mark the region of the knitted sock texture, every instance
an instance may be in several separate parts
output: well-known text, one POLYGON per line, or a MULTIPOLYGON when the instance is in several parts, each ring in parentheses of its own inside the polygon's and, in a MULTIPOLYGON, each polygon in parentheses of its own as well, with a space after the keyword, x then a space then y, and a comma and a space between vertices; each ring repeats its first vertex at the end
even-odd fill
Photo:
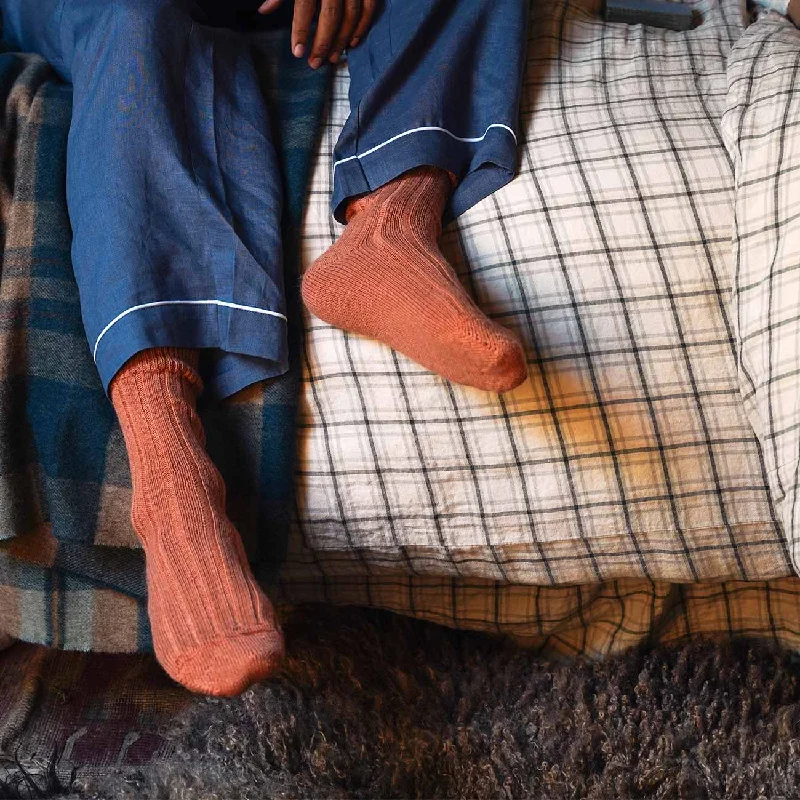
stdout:
POLYGON ((156 656, 172 678, 193 691, 215 695, 232 695, 273 672, 282 660, 284 644, 270 603, 253 578, 239 534, 225 513, 225 487, 223 479, 206 452, 204 431, 194 405, 203 385, 197 371, 198 350, 159 348, 140 352, 123 366, 110 385, 110 396, 120 422, 130 461, 133 491, 131 520, 145 550, 149 613, 156 656))
POLYGON ((347 213, 348 224, 339 240, 311 266, 303 278, 302 291, 305 304, 319 319, 344 330, 381 341, 428 369, 456 383, 494 392, 505 392, 521 384, 527 377, 525 354, 518 340, 507 330, 490 320, 472 301, 438 248, 443 211, 453 187, 450 174, 441 169, 425 167, 411 170, 372 193, 350 202, 347 213))

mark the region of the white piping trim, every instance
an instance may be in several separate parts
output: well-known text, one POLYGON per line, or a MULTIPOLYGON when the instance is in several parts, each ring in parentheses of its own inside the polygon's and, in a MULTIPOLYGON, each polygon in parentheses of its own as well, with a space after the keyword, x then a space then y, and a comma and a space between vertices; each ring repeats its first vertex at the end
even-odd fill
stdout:
POLYGON ((208 299, 206 300, 181 300, 159 301, 151 302, 135 306, 127 309, 119 314, 110 322, 105 327, 98 336, 93 349, 93 357, 96 361, 96 354, 98 346, 102 338, 113 325, 132 312, 147 308, 160 306, 180 304, 193 305, 215 305, 277 317, 287 321, 286 316, 278 312, 234 303, 215 299, 208 299))
POLYGON ((517 144, 517 138, 512 128, 504 124, 499 123, 495 123, 488 126, 483 135, 478 137, 461 137, 457 136, 445 128, 434 126, 417 127, 401 133, 370 149, 363 153, 345 158, 335 162, 333 167, 334 171, 338 165, 345 163, 349 161, 362 158, 369 155, 398 140, 414 133, 428 131, 435 131, 444 133, 458 141, 468 143, 476 143, 484 140, 488 133, 493 128, 501 128, 509 132, 517 144))

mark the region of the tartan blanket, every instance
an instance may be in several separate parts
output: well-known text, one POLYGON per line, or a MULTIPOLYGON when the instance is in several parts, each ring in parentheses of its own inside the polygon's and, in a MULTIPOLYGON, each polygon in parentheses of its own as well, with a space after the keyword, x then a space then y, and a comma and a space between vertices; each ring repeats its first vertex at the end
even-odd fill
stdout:
MULTIPOLYGON (((3 160, 0 195, 3 237, 0 279, 0 541, 0 629, 22 639, 68 649, 135 650, 151 646, 145 610, 144 561, 130 522, 130 473, 120 429, 98 378, 84 334, 70 258, 70 232, 65 199, 66 148, 71 106, 71 88, 60 83, 45 63, 33 55, 0 53, 0 156, 3 160)), ((203 410, 209 450, 227 481, 229 512, 241 532, 258 577, 268 584, 273 582, 286 550, 293 499, 296 411, 300 373, 297 253, 304 198, 329 75, 326 69, 314 73, 290 55, 289 28, 285 25, 249 36, 275 126, 273 133, 285 184, 284 238, 286 279, 289 309, 290 370, 284 377, 253 387, 230 403, 203 410)))
MULTIPOLYGON (((270 580, 286 550, 278 591, 285 602, 320 601, 378 606, 452 625, 502 632, 549 652, 603 654, 648 639, 672 640, 706 634, 761 635, 800 644, 800 585, 793 566, 796 465, 792 349, 792 290, 799 266, 792 259, 794 212, 789 202, 796 147, 785 133, 799 120, 792 94, 800 36, 782 17, 766 16, 746 29, 738 0, 702 0, 703 25, 685 34, 604 22, 594 0, 532 4, 519 178, 463 216, 445 235, 444 250, 484 310, 518 332, 527 349, 532 379, 517 391, 499 398, 447 384, 387 349, 305 317, 295 495, 291 496, 292 378, 205 413, 210 448, 230 487, 230 509, 263 579, 270 580), (290 537, 283 536, 289 502, 295 503, 290 537)), ((3 190, 4 259, 0 293, 0 533, 10 538, 0 549, 0 629, 24 639, 71 649, 138 650, 150 645, 143 605, 142 565, 128 519, 131 489, 121 437, 90 369, 70 280, 61 176, 69 92, 43 76, 41 61, 4 55, 3 190)), ((339 231, 329 215, 332 146, 347 113, 347 70, 336 71, 300 234, 303 266, 330 245, 339 231)), ((299 223, 301 179, 323 90, 315 83, 297 104, 285 156, 299 223)))

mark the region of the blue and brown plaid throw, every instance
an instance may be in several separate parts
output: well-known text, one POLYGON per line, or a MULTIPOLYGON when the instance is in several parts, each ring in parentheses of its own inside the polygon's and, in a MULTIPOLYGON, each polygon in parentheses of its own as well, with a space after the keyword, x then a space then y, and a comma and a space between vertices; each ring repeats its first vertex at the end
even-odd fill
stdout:
MULTIPOLYGON (((104 393, 85 338, 70 258, 71 235, 65 200, 66 147, 70 121, 71 91, 42 60, 29 54, 0 54, 0 95, 3 113, 0 123, 2 242, 2 271, 0 275, 0 540, 0 628, 32 641, 73 649, 146 649, 150 641, 143 604, 145 589, 142 555, 133 536, 127 513, 130 477, 126 453, 113 410, 104 393)), ((270 584, 284 555, 293 500, 295 416, 300 374, 298 344, 301 332, 296 303, 298 238, 305 190, 327 85, 326 70, 316 73, 291 57, 286 27, 249 36, 273 113, 275 137, 285 183, 284 237, 287 280, 295 324, 290 333, 293 361, 288 375, 254 388, 236 401, 204 410, 210 450, 227 481, 229 510, 244 537, 258 576, 270 584)))

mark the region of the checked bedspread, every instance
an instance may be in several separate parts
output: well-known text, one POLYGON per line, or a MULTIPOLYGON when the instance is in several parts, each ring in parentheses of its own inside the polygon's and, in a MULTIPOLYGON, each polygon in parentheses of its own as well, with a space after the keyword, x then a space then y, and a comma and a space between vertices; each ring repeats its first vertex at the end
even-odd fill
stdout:
MULTIPOLYGON (((798 455, 798 296, 799 278, 798 191, 800 103, 790 91, 798 75, 800 35, 785 19, 770 14, 745 30, 739 4, 730 0, 697 6, 704 24, 687 34, 604 23, 591 2, 533 3, 518 178, 466 214, 447 230, 442 247, 482 309, 518 334, 527 349, 531 380, 502 398, 448 384, 386 348, 308 318, 300 445, 298 515, 282 583, 288 595, 378 604, 461 624, 457 609, 492 584, 508 595, 514 585, 605 584, 638 578, 648 584, 767 579, 792 575, 798 455), (769 302, 760 272, 780 274, 769 302), (774 471, 777 447, 785 474, 774 471), (760 134, 761 156, 750 155, 760 134)), ((346 69, 338 71, 304 226, 304 262, 308 264, 338 235, 327 209, 331 177, 330 150, 348 110, 346 69)), ((470 622, 501 626, 509 603, 499 598, 471 604, 470 622)))

